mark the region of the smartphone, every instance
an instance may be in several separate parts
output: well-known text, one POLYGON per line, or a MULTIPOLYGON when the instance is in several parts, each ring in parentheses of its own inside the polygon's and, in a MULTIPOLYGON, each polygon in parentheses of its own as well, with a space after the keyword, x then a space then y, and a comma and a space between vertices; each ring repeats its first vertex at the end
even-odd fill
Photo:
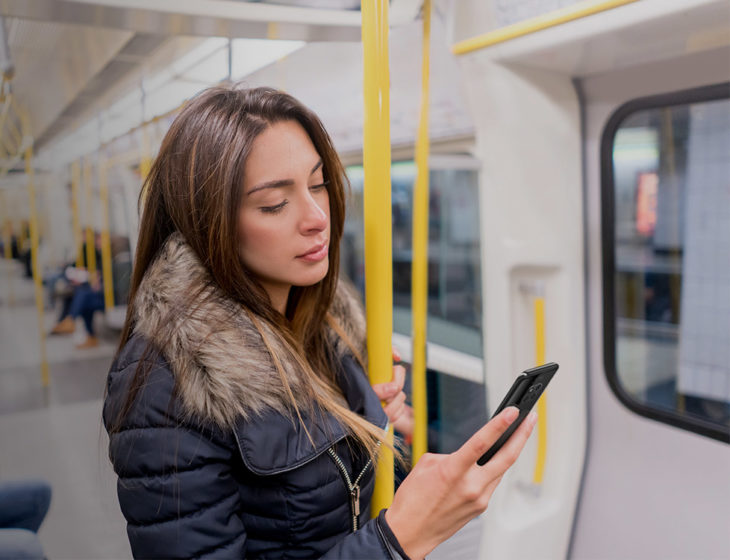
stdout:
POLYGON ((508 406, 515 406, 520 410, 517 418, 491 447, 487 452, 478 459, 477 464, 482 466, 494 456, 524 420, 527 416, 537 401, 558 369, 558 364, 552 362, 526 370, 517 378, 492 416, 492 419, 508 406))

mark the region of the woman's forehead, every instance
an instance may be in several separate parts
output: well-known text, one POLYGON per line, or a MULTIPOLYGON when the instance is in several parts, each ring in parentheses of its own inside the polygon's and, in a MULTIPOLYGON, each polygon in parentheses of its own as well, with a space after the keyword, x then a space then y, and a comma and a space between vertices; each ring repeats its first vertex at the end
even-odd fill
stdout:
POLYGON ((244 169, 244 179, 246 183, 289 178, 296 178, 305 174, 308 176, 311 171, 318 162, 320 157, 310 137, 301 125, 295 121, 281 121, 268 126, 254 141, 244 169))

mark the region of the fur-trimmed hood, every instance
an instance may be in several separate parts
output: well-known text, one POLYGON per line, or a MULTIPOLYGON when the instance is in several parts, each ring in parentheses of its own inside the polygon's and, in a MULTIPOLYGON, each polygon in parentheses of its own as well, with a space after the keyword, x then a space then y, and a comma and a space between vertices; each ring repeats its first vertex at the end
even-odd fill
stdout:
MULTIPOLYGON (((193 417, 224 427, 233 427, 239 418, 248 419, 271 408, 285 415, 288 411, 286 390, 272 359, 272 352, 281 364, 294 395, 300 397, 307 394, 303 389, 303 374, 283 345, 264 321, 256 321, 266 337, 271 353, 249 314, 217 288, 206 269, 179 233, 171 235, 147 271, 133 302, 134 331, 150 341, 162 352, 175 377, 178 394, 185 411, 193 417), (194 303, 180 313, 179 307, 189 301, 192 295, 194 303)), ((365 339, 365 323, 362 307, 354 290, 341 282, 330 311, 358 350, 363 351, 365 339)), ((341 339, 335 338, 335 348, 339 359, 350 351, 341 339)), ((337 337, 330 329, 329 336, 337 337)))

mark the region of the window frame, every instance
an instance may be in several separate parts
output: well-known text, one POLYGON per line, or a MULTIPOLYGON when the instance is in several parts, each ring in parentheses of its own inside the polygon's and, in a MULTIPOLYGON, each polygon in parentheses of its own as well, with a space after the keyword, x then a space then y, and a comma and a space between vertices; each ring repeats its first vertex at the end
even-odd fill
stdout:
POLYGON ((615 266, 615 193, 613 155, 613 148, 616 134, 622 123, 631 115, 641 110, 667 108, 682 105, 730 99, 730 81, 716 84, 633 99, 624 103, 614 110, 605 125, 601 136, 600 153, 601 195, 601 231, 603 298, 603 350, 605 375, 610 388, 621 403, 638 415, 730 444, 730 430, 709 421, 667 410, 657 408, 637 400, 626 391, 620 381, 616 367, 615 266))

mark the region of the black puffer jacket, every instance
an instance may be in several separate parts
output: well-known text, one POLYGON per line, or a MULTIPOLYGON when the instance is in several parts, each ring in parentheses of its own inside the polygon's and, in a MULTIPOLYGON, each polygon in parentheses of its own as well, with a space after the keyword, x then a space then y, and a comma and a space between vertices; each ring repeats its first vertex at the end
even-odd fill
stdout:
MULTIPOLYGON (((171 305, 204 284, 206 274, 188 247, 178 238, 173 238, 148 272, 135 300, 136 332, 118 356, 109 373, 103 419, 110 434, 110 456, 119 479, 118 492, 121 508, 128 523, 128 533, 134 557, 296 558, 397 559, 406 557, 381 514, 370 520, 370 504, 375 472, 333 417, 302 417, 315 443, 313 447, 298 422, 287 413, 273 362, 260 334, 245 315, 231 318, 230 304, 207 283, 195 315, 176 325, 169 321, 171 305), (116 425, 131 380, 150 340, 164 355, 154 359, 148 380, 121 424, 116 425)), ((339 367, 337 378, 349 407, 382 428, 388 420, 363 370, 338 342, 339 367)), ((351 336, 362 335, 358 306, 341 289, 332 310, 351 336)), ((273 347, 297 396, 296 366, 287 361, 285 352, 273 347)))

